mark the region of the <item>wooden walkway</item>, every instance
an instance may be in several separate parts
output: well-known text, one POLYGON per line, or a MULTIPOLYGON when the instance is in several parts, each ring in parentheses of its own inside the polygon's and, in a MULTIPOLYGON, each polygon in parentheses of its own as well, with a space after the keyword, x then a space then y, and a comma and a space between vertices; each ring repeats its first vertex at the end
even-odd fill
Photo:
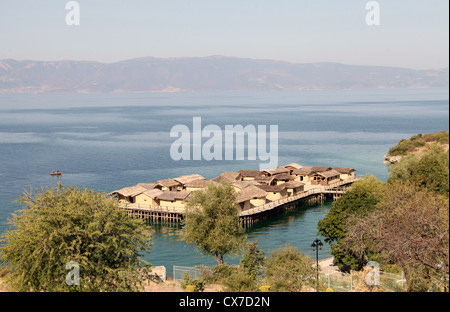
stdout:
MULTIPOLYGON (((246 227, 256 222, 266 219, 283 211, 292 210, 300 204, 308 204, 323 201, 327 195, 332 195, 335 200, 344 194, 349 186, 359 179, 350 179, 326 186, 312 186, 315 187, 299 194, 292 196, 267 203, 241 212, 240 215, 241 220, 246 227)), ((153 221, 167 223, 179 223, 183 218, 185 212, 185 208, 157 206, 152 207, 144 204, 129 204, 120 206, 120 208, 125 210, 128 215, 144 219, 148 221, 153 221)))

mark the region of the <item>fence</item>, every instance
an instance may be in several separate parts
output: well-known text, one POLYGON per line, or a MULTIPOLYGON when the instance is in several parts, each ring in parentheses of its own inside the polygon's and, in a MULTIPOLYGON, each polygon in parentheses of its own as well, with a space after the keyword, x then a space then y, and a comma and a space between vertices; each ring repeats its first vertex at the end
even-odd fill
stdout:
POLYGON ((406 280, 402 271, 402 275, 398 275, 381 271, 379 276, 380 280, 379 284, 380 288, 386 291, 392 292, 405 291, 406 284, 406 280))
POLYGON ((173 279, 176 281, 180 281, 184 280, 185 275, 188 274, 191 279, 200 279, 202 274, 205 270, 210 270, 206 267, 201 267, 203 266, 197 267, 191 267, 177 266, 173 266, 173 279))
POLYGON ((348 292, 353 290, 353 279, 351 274, 335 271, 337 272, 329 272, 331 273, 321 275, 320 281, 321 281, 324 286, 325 284, 327 288, 332 289, 337 292, 348 292))
MULTIPOLYGON (((340 272, 335 271, 327 274, 321 274, 320 279, 321 284, 337 292, 364 291, 361 287, 361 284, 366 287, 368 286, 364 280, 366 274, 360 274, 356 273, 356 275, 340 272)), ((377 282, 372 286, 376 286, 380 290, 390 292, 398 292, 405 291, 406 281, 403 273, 400 275, 384 272, 380 270, 377 273, 377 282)))

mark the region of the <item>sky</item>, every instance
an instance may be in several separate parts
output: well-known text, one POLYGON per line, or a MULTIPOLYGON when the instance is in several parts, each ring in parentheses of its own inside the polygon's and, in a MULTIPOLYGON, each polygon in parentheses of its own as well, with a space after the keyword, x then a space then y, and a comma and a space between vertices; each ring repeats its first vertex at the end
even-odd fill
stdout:
POLYGON ((418 69, 437 69, 449 67, 449 2, 445 0, 379 0, 379 25, 368 25, 365 17, 373 11, 366 8, 367 0, 78 0, 80 25, 66 25, 66 15, 72 12, 66 9, 67 0, 0 0, 0 59, 33 60, 88 60, 108 63, 148 56, 165 58, 176 57, 201 57, 215 55, 260 59, 270 59, 298 63, 334 62, 357 65, 391 66, 418 69))

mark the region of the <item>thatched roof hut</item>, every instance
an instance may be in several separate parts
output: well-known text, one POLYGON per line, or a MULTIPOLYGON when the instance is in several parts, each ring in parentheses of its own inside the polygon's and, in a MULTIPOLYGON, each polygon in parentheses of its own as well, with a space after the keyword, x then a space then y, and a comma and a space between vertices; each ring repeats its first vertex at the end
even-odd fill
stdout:
POLYGON ((160 180, 156 182, 157 185, 162 187, 166 187, 166 188, 170 189, 174 187, 181 186, 181 183, 173 179, 163 179, 165 180, 160 180))
POLYGON ((335 167, 332 169, 342 174, 350 174, 351 172, 355 172, 356 170, 357 169, 349 168, 339 167, 335 167))
POLYGON ((260 175, 261 173, 261 171, 255 170, 238 170, 238 174, 239 172, 243 178, 254 178, 260 175))
POLYGON ((147 190, 147 189, 137 185, 136 186, 126 187, 119 190, 114 191, 108 194, 110 196, 116 194, 120 195, 124 197, 133 197, 142 193, 147 190))
POLYGON ((273 169, 263 170, 262 173, 264 175, 272 176, 274 175, 285 174, 289 174, 290 172, 290 170, 284 167, 280 167, 273 169))
POLYGON ((237 172, 224 172, 219 176, 217 177, 212 179, 212 181, 219 182, 225 181, 226 182, 240 181, 242 180, 242 176, 241 173, 237 172))
POLYGON ((178 182, 183 185, 184 185, 190 182, 198 180, 206 180, 204 177, 198 174, 192 174, 190 175, 186 175, 178 177, 173 179, 174 180, 178 182))
POLYGON ((236 199, 236 202, 239 203, 247 201, 254 199, 265 199, 267 193, 259 187, 254 185, 251 185, 241 190, 236 199))
POLYGON ((189 191, 164 191, 159 195, 157 197, 158 200, 169 201, 181 200, 186 201, 186 200, 189 196, 192 193, 189 191))

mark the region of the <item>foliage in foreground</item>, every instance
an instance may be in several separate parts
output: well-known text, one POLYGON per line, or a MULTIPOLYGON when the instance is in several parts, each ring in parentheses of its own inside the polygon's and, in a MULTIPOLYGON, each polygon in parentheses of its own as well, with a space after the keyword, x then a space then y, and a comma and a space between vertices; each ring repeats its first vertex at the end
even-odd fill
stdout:
POLYGON ((383 182, 379 180, 374 176, 366 176, 365 178, 354 183, 352 187, 337 201, 334 202, 329 212, 324 219, 318 222, 319 234, 325 237, 331 248, 331 253, 334 257, 334 261, 342 271, 357 270, 362 269, 363 263, 358 258, 347 250, 342 250, 342 244, 347 234, 347 220, 354 215, 364 215, 374 209, 379 200, 379 195, 383 187, 383 182))
POLYGON ((94 191, 70 186, 63 187, 60 183, 55 187, 25 192, 18 200, 25 208, 13 214, 9 221, 9 228, 2 236, 1 259, 9 271, 7 283, 15 290, 20 291, 136 291, 149 271, 150 265, 139 258, 139 252, 148 252, 150 245, 150 235, 147 228, 141 220, 129 218, 120 210, 114 200, 94 191), (79 266, 79 285, 67 286, 66 277, 70 271, 65 267, 68 262, 76 262, 79 266))
POLYGON ((449 204, 447 199, 441 196, 437 196, 434 192, 416 186, 407 182, 400 181, 385 188, 376 209, 364 217, 354 216, 349 220, 346 237, 343 244, 344 249, 353 253, 362 261, 366 258, 368 250, 379 255, 379 260, 385 263, 393 263, 399 266, 405 274, 409 291, 427 291, 431 289, 448 289, 449 263, 449 204))
POLYGON ((312 259, 302 254, 302 252, 289 245, 281 247, 273 251, 268 257, 264 257, 262 252, 258 248, 256 243, 250 243, 248 248, 239 265, 231 265, 223 264, 213 267, 211 273, 205 272, 203 279, 208 283, 222 284, 227 291, 236 292, 251 292, 260 291, 263 285, 265 289, 270 288, 270 291, 279 292, 297 292, 304 291, 309 287, 315 287, 316 279, 316 269, 313 265, 312 259))
MULTIPOLYGON (((335 260, 341 269, 359 270, 369 261, 377 261, 385 268, 400 268, 405 274, 408 291, 448 291, 449 287, 449 171, 449 152, 440 145, 435 144, 428 150, 420 154, 412 154, 402 158, 399 162, 389 166, 389 179, 386 183, 364 180, 354 184, 346 194, 334 204, 327 216, 319 222, 319 231, 330 242, 335 260), (362 187, 362 183, 366 183, 366 187, 362 187)), ((448 131, 429 135, 419 135, 412 137, 410 141, 448 143, 448 131)), ((398 146, 405 146, 407 140, 402 140, 398 146)))

